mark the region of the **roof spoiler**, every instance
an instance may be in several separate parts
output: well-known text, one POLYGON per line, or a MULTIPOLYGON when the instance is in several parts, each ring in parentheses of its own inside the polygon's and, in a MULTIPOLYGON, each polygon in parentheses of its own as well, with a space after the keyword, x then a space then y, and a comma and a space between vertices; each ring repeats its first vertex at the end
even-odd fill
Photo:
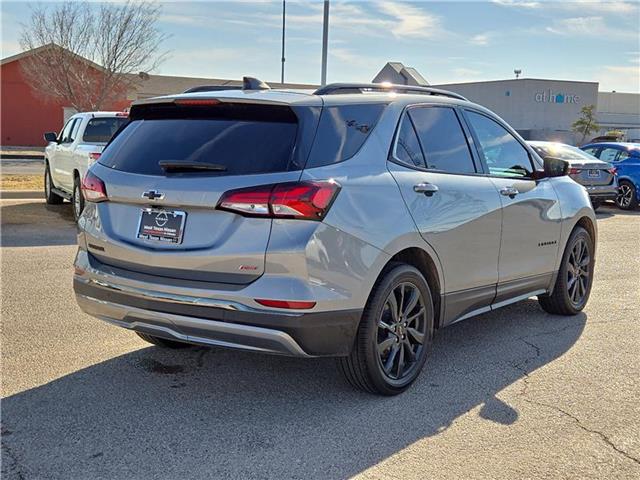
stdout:
POLYGON ((415 94, 436 95, 448 97, 457 99, 467 101, 465 97, 454 92, 430 87, 401 85, 386 83, 335 83, 321 87, 314 92, 315 95, 342 94, 353 93, 380 92, 389 92, 415 94))

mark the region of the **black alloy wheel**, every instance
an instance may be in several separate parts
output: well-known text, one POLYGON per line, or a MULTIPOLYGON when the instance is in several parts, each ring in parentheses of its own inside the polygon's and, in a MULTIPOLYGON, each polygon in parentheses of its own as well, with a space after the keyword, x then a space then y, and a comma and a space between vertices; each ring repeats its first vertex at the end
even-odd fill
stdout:
POLYGON ((412 370, 417 366, 416 360, 421 357, 426 335, 427 323, 425 302, 417 286, 408 282, 403 282, 396 286, 388 296, 378 322, 377 343, 379 364, 384 374, 392 381, 400 381, 411 375, 412 370))

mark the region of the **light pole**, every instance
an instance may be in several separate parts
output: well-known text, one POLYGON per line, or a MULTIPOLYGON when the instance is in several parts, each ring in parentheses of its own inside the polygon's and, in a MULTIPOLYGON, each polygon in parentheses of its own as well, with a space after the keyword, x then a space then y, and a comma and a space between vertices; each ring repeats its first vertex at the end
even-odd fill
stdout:
POLYGON ((281 61, 281 83, 284 84, 285 66, 285 29, 286 7, 286 0, 283 0, 282 9, 282 38, 281 61))
POLYGON ((328 39, 329 17, 329 0, 324 0, 323 30, 322 51, 322 60, 321 81, 321 85, 326 85, 327 69, 327 57, 328 39))

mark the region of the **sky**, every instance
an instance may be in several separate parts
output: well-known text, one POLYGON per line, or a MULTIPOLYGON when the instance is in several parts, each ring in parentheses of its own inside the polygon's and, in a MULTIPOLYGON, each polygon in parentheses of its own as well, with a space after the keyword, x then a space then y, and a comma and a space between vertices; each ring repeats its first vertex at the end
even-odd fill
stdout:
MULTIPOLYGON (((541 0, 427 1, 332 1, 330 7, 328 81, 370 82, 387 61, 398 61, 415 68, 432 84, 514 78, 513 69, 522 69, 523 77, 600 82, 600 91, 640 92, 640 0, 611 2, 586 0, 562 1, 541 0)), ((168 36, 161 48, 168 53, 166 61, 154 73, 169 75, 238 79, 247 74, 268 81, 280 81, 282 1, 239 1, 161 2, 162 11, 158 26, 168 36)), ((320 83, 323 1, 295 1, 287 0, 285 81, 301 83, 320 83)), ((29 19, 31 2, 3 0, 0 7, 2 15, 1 52, 3 58, 21 51, 19 43, 20 31, 29 19)))

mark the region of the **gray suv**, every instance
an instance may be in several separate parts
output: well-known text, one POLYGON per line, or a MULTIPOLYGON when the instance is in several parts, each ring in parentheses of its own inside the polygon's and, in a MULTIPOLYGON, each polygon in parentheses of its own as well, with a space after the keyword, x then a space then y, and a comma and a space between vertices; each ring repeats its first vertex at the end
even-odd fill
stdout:
POLYGON ((152 344, 175 349, 196 343, 302 357, 335 356, 349 383, 362 390, 387 395, 401 393, 418 377, 427 357, 435 330, 535 295, 546 312, 572 316, 584 308, 592 286, 597 225, 586 190, 566 176, 568 164, 556 158, 541 159, 508 125, 490 111, 454 93, 434 89, 370 84, 333 84, 310 93, 269 90, 263 83, 243 90, 190 93, 144 100, 132 105, 129 122, 116 135, 82 181, 87 205, 79 221, 79 247, 75 261, 74 287, 78 304, 87 314, 132 330, 152 344))

